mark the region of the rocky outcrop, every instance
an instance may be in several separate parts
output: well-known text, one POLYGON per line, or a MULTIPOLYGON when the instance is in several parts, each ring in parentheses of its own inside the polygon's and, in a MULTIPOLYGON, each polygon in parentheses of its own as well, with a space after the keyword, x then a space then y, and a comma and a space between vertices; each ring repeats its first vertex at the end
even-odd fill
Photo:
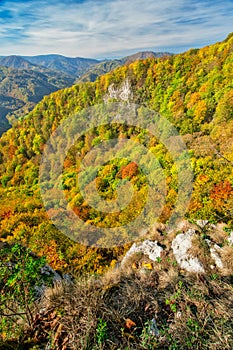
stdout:
POLYGON ((108 92, 105 96, 104 98, 104 102, 108 102, 109 99, 115 99, 119 101, 126 101, 126 102, 131 100, 133 95, 132 90, 131 92, 131 87, 130 83, 128 79, 126 79, 119 87, 115 87, 114 83, 113 85, 112 83, 108 88, 108 92))
POLYGON ((188 272, 201 274, 209 272, 211 273, 215 270, 227 273, 232 269, 232 261, 228 258, 231 254, 230 250, 233 245, 233 230, 229 237, 223 224, 215 225, 205 220, 199 220, 195 223, 191 223, 184 221, 178 224, 176 230, 173 230, 164 228, 164 232, 158 231, 156 240, 148 239, 138 243, 134 243, 124 257, 121 263, 122 267, 132 266, 134 268, 144 268, 151 269, 156 267, 155 263, 161 262, 165 256, 164 262, 171 261, 175 258, 175 263, 182 269, 188 272))
POLYGON ((197 257, 193 257, 188 251, 192 248, 192 238, 195 233, 195 230, 191 229, 184 233, 180 234, 176 236, 176 238, 172 241, 172 245, 173 253, 175 257, 181 268, 186 270, 189 272, 202 273, 206 272, 197 257))
MULTIPOLYGON (((54 285, 58 283, 66 283, 70 284, 74 281, 72 281, 72 277, 70 275, 66 274, 59 273, 53 269, 47 264, 41 268, 41 275, 46 277, 50 277, 52 284, 54 285)), ((44 294, 47 288, 47 287, 46 283, 44 283, 40 286, 35 286, 36 296, 37 298, 41 298, 44 294)))

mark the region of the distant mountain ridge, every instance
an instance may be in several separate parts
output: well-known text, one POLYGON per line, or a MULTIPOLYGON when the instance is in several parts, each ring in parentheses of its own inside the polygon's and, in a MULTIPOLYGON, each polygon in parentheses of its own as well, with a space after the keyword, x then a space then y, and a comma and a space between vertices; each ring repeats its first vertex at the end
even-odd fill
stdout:
POLYGON ((81 75, 93 65, 99 63, 99 61, 93 59, 79 58, 72 58, 59 55, 52 54, 50 55, 28 56, 16 56, 18 55, 4 56, 0 57, 0 66, 8 67, 8 68, 37 70, 42 72, 47 70, 56 72, 61 72, 66 75, 73 78, 74 80, 81 75))
POLYGON ((39 102, 43 97, 57 90, 71 86, 75 81, 76 77, 84 72, 92 65, 99 61, 90 59, 74 58, 68 58, 58 55, 48 55, 29 57, 25 57, 14 55, 8 56, 0 57, 0 135, 11 127, 11 122, 26 114, 34 108, 35 104, 39 102))
POLYGON ((130 63, 136 60, 152 57, 160 58, 161 57, 171 55, 171 53, 165 52, 142 51, 122 58, 116 59, 97 60, 92 58, 72 57, 68 57, 56 54, 41 55, 33 56, 22 56, 18 55, 4 56, 0 56, 0 66, 18 69, 27 69, 43 71, 46 69, 57 72, 61 72, 66 75, 73 78, 74 82, 77 79, 81 81, 93 81, 93 78, 106 73, 119 66, 130 63))
POLYGON ((160 52, 146 51, 142 51, 144 52, 140 52, 121 58, 122 59, 105 60, 93 66, 84 74, 79 78, 76 81, 76 83, 83 82, 89 82, 87 81, 93 82, 100 76, 110 72, 111 71, 116 68, 126 64, 129 64, 137 60, 141 60, 149 58, 159 58, 167 56, 171 56, 173 54, 166 52, 160 52))
POLYGON ((24 59, 33 64, 53 70, 58 71, 60 71, 71 76, 75 78, 81 76, 85 72, 92 66, 99 63, 99 61, 95 59, 75 57, 75 58, 54 54, 48 54, 50 55, 27 56, 23 56, 24 59))
POLYGON ((156 58, 160 58, 166 56, 170 56, 174 54, 167 52, 163 52, 145 51, 141 51, 134 54, 127 56, 121 59, 125 62, 123 63, 130 63, 136 60, 138 60, 150 58, 154 57, 156 58))
POLYGON ((35 67, 35 65, 26 60, 23 57, 19 56, 13 55, 11 56, 1 57, 0 60, 0 66, 5 66, 3 67, 18 69, 34 69, 35 67))

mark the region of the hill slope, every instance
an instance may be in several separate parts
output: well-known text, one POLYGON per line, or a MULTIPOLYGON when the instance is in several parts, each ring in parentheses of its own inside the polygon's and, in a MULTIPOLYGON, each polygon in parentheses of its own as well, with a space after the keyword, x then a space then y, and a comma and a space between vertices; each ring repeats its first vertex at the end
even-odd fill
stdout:
MULTIPOLYGON (((52 239, 56 264, 65 264, 64 259, 72 260, 77 269, 82 268, 76 257, 85 255, 84 266, 88 255, 85 249, 79 247, 77 255, 72 254, 72 248, 67 248, 68 243, 48 221, 38 191, 38 172, 43 146, 57 126, 68 117, 89 106, 100 104, 109 99, 122 101, 122 92, 127 85, 128 97, 127 101, 145 105, 151 109, 160 113, 173 123, 186 142, 193 168, 194 188, 191 201, 187 215, 189 219, 205 219, 217 222, 222 221, 232 227, 233 187, 233 125, 232 58, 233 36, 224 41, 199 50, 191 50, 183 54, 159 59, 151 58, 129 64, 101 77, 94 83, 83 83, 52 94, 44 98, 27 117, 19 122, 0 139, 0 177, 2 185, 1 192, 2 238, 19 237, 30 246, 36 247, 37 250, 46 253, 50 249, 52 239), (57 253, 66 250, 66 257, 57 253), (12 195, 7 196, 9 188, 12 195)), ((138 200, 133 208, 129 206, 124 215, 117 217, 102 215, 91 210, 80 194, 76 181, 76 174, 79 170, 80 157, 84 156, 96 145, 114 136, 120 139, 136 139, 146 147, 158 158, 166 178, 167 192, 165 204, 159 220, 166 223, 173 210, 177 196, 177 173, 169 151, 154 138, 136 129, 119 125, 112 129, 107 126, 93 130, 84 137, 68 154, 64 164, 64 189, 71 206, 78 215, 92 224, 107 225, 116 224, 133 217, 143 204, 146 197, 147 186, 141 170, 134 164, 116 159, 102 168, 98 174, 98 184, 101 195, 107 200, 112 199, 119 180, 129 179, 137 190, 138 200)), ((95 259, 89 256, 91 261, 88 270, 101 265, 101 257, 98 263, 99 249, 94 252, 95 259)))
POLYGON ((10 125, 8 119, 13 122, 18 118, 28 113, 45 95, 49 95, 50 93, 73 84, 73 79, 59 73, 53 72, 45 69, 41 71, 40 67, 33 66, 33 70, 29 69, 31 65, 24 61, 13 58, 13 62, 5 60, 1 63, 12 66, 21 67, 17 69, 9 68, 0 66, 0 99, 1 103, 0 116, 0 135, 5 131, 10 128, 10 125), (27 69, 23 69, 24 65, 27 69))
MULTIPOLYGON (((43 311, 33 316, 34 305, 24 311, 30 314, 28 332, 24 336, 13 333, 18 342, 22 339, 33 340, 40 347, 44 343, 69 349, 96 348, 123 349, 159 348, 202 349, 232 349, 232 293, 233 169, 233 34, 221 43, 175 56, 141 60, 128 64, 100 77, 93 83, 81 83, 46 96, 28 115, 17 123, 0 138, 0 241, 12 243, 16 241, 30 248, 38 255, 47 257, 47 262, 55 269, 77 276, 95 275, 93 279, 75 284, 55 285, 44 297, 43 311), (193 192, 186 216, 187 221, 180 222, 176 227, 164 228, 174 209, 179 191, 178 168, 171 153, 170 144, 165 144, 145 129, 117 122, 111 125, 105 121, 110 117, 108 113, 101 114, 100 126, 90 127, 89 114, 79 113, 91 106, 98 105, 99 111, 103 111, 108 101, 120 102, 121 106, 136 102, 139 106, 136 110, 138 120, 144 114, 143 105, 159 113, 174 125, 187 145, 188 153, 182 153, 181 164, 189 158, 193 172, 193 192), (82 161, 95 160, 99 154, 94 152, 96 146, 106 145, 112 138, 115 146, 132 141, 152 153, 159 163, 160 170, 148 157, 151 179, 160 179, 161 172, 166 186, 165 201, 154 228, 141 232, 138 241, 148 238, 146 260, 138 242, 131 249, 134 254, 122 260, 123 268, 114 269, 131 245, 133 239, 127 226, 143 209, 148 196, 147 174, 144 169, 126 156, 116 154, 98 168, 91 166, 87 175, 81 166, 82 161), (39 168, 45 143, 60 124, 78 112, 79 123, 92 128, 79 138, 69 150, 64 160, 61 156, 65 146, 65 138, 52 145, 54 150, 58 147, 62 164, 62 182, 57 182, 69 205, 57 193, 57 189, 50 179, 52 166, 58 164, 58 155, 51 152, 52 158, 45 164, 46 176, 41 183, 53 197, 46 205, 46 211, 40 194, 39 179, 39 168), (107 202, 115 201, 119 184, 126 184, 127 193, 133 188, 132 200, 125 208, 113 213, 95 210, 84 197, 80 190, 77 175, 83 176, 83 190, 92 194, 93 186, 97 187, 99 196, 107 202), (69 223, 63 213, 69 206, 74 212, 85 223, 84 228, 88 228, 85 233, 77 230, 70 240, 47 217, 61 218, 63 227, 70 229, 75 222, 69 223), (113 246, 113 238, 109 232, 111 227, 116 227, 121 239, 119 243, 113 246), (187 266, 196 266, 200 263, 195 274, 186 273, 187 266), (96 235, 96 228, 106 228, 106 235, 96 235), (153 256, 155 246, 161 255, 153 256)), ((24 270, 22 256, 17 253, 20 249, 17 245, 12 250, 14 264, 3 262, 2 276, 6 282, 3 290, 1 307, 5 315, 6 292, 13 289, 22 305, 29 294, 25 289, 26 283, 20 283, 24 270), (15 274, 9 276, 9 268, 14 269, 15 274)), ((21 322, 13 322, 4 316, 1 326, 17 332, 21 322)), ((36 278, 33 260, 26 254, 30 276, 36 278)), ((70 131, 73 137, 79 133, 74 124, 68 123, 64 131, 70 131)), ((159 122, 164 119, 152 114, 165 136, 168 130, 159 122)), ((9 339, 12 333, 5 331, 3 335, 3 348, 8 349, 5 339, 9 339)), ((153 199, 154 211, 160 195, 160 187, 153 199)), ((16 348, 15 340, 10 339, 9 348, 16 348)), ((21 315, 13 315, 17 321, 21 315)))

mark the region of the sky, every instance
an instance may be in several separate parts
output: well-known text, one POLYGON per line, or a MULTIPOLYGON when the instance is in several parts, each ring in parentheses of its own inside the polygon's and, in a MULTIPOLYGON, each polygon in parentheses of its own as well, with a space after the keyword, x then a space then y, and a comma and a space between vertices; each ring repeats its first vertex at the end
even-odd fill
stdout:
POLYGON ((185 51, 191 48, 198 48, 224 39, 233 29, 233 0, 115 0, 17 0, 0 0, 0 56, 7 55, 34 55, 54 53, 72 57, 88 57, 100 59, 107 58, 119 58, 140 51, 165 51, 177 53, 185 51))

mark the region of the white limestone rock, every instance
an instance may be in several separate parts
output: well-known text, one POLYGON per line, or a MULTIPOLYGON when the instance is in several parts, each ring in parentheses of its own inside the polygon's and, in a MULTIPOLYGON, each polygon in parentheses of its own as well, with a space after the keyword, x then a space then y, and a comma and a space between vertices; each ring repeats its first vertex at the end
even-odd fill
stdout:
POLYGON ((122 101, 129 101, 129 100, 131 96, 131 87, 128 79, 126 79, 126 80, 121 87, 121 92, 120 90, 119 96, 122 101))
POLYGON ((111 84, 108 88, 108 94, 104 97, 104 101, 106 102, 110 99, 116 99, 122 101, 128 101, 131 99, 132 95, 131 87, 130 83, 128 79, 126 79, 122 84, 122 85, 117 88, 115 88, 114 84, 111 84))
POLYGON ((215 243, 214 247, 210 248, 211 257, 213 258, 217 267, 221 269, 224 267, 219 254, 218 255, 217 251, 222 249, 216 244, 215 243))
POLYGON ((196 220, 196 223, 199 227, 203 229, 208 223, 208 220, 196 220))
POLYGON ((163 250, 163 248, 158 245, 157 241, 144 240, 141 244, 137 245, 138 244, 134 243, 124 257, 121 264, 122 264, 122 266, 126 264, 128 260, 133 254, 138 253, 143 253, 143 254, 148 256, 150 260, 155 261, 160 257, 163 250))
POLYGON ((44 295, 47 288, 46 281, 45 283, 46 277, 50 277, 53 284, 53 285, 61 283, 66 283, 71 284, 73 283, 72 280, 71 276, 67 274, 61 274, 61 275, 55 271, 52 267, 47 264, 43 266, 42 266, 40 270, 41 270, 41 275, 45 277, 45 279, 41 286, 36 286, 38 285, 34 286, 34 287, 36 294, 36 298, 40 298, 44 295))
POLYGON ((186 233, 182 233, 177 235, 175 239, 173 240, 172 245, 173 253, 175 257, 181 268, 186 270, 190 272, 200 273, 204 273, 205 271, 201 263, 196 257, 192 257, 188 252, 188 251, 192 246, 192 238, 195 233, 195 230, 191 229, 189 229, 186 233))
POLYGON ((46 275, 52 277, 53 282, 55 282, 62 281, 62 277, 54 270, 48 265, 47 264, 45 265, 41 268, 41 273, 42 275, 46 275))
POLYGON ((228 242, 230 246, 233 246, 233 231, 231 231, 230 236, 228 238, 228 242))
POLYGON ((221 269, 224 267, 219 254, 218 253, 222 248, 216 244, 212 245, 210 240, 206 239, 205 241, 206 241, 210 248, 210 252, 211 256, 214 261, 216 266, 221 269))

